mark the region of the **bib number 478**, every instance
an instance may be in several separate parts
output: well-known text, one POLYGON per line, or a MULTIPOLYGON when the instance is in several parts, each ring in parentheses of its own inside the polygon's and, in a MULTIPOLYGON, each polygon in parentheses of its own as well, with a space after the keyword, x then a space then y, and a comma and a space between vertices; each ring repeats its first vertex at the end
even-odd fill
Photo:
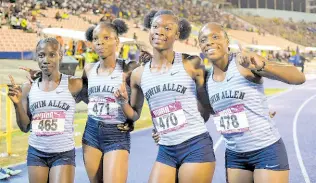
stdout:
POLYGON ((225 116, 221 116, 220 121, 220 128, 221 126, 224 130, 228 130, 232 128, 234 128, 235 129, 239 127, 239 125, 238 120, 236 115, 229 115, 225 116))

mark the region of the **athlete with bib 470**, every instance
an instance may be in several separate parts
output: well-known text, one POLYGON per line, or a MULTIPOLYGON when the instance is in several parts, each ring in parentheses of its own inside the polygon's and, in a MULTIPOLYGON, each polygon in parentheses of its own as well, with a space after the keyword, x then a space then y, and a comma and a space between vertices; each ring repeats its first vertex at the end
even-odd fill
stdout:
MULTIPOLYGON (((207 183, 211 182, 215 167, 215 158, 213 148, 213 143, 204 123, 210 112, 210 108, 207 95, 204 86, 205 70, 200 59, 201 58, 179 53, 173 51, 175 41, 179 39, 184 40, 189 36, 191 29, 190 23, 183 19, 179 20, 170 10, 162 10, 157 12, 153 11, 145 17, 144 23, 147 28, 150 28, 149 40, 153 48, 153 57, 151 61, 143 66, 136 68, 133 72, 131 78, 131 89, 130 104, 122 102, 121 106, 127 118, 135 121, 140 117, 140 113, 143 105, 144 97, 147 99, 154 125, 161 137, 159 144, 159 150, 158 155, 150 176, 149 183, 174 183, 178 177, 180 183, 191 182, 207 183)), ((127 102, 129 98, 126 91, 126 85, 122 84, 118 91, 115 94, 117 98, 122 98, 127 102)))
POLYGON ((219 24, 213 23, 208 23, 199 31, 199 44, 203 54, 211 61, 212 66, 208 74, 206 82, 210 103, 215 113, 213 117, 217 130, 224 136, 226 147, 226 153, 225 158, 227 174, 227 182, 232 183, 288 183, 289 167, 286 149, 275 124, 269 114, 267 98, 264 93, 263 81, 263 77, 281 81, 290 84, 301 84, 305 82, 305 76, 298 69, 291 65, 271 62, 260 56, 255 53, 244 50, 237 54, 233 54, 229 53, 229 40, 227 34, 219 24))
POLYGON ((74 181, 75 167, 75 155, 74 128, 75 96, 82 90, 82 82, 81 78, 76 78, 66 75, 60 73, 59 69, 63 56, 63 51, 58 41, 54 38, 47 38, 42 40, 37 44, 36 51, 36 56, 41 72, 41 77, 37 79, 31 84, 27 83, 21 87, 16 85, 12 76, 9 76, 11 80, 11 85, 9 85, 9 96, 14 105, 16 113, 16 120, 19 127, 25 133, 31 131, 29 138, 29 145, 27 157, 27 162, 29 178, 29 183, 69 183, 74 181))

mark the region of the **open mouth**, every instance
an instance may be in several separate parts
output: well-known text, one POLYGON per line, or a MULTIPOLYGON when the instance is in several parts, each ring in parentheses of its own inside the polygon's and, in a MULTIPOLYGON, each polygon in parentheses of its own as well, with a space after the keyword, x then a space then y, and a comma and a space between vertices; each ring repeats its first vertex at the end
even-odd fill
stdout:
POLYGON ((212 54, 217 50, 213 48, 208 48, 203 51, 208 54, 212 54))
POLYGON ((156 42, 163 42, 167 41, 166 37, 165 39, 162 38, 152 37, 152 40, 156 42))
POLYGON ((41 69, 45 71, 47 71, 53 68, 51 67, 53 66, 42 66, 41 69))
POLYGON ((98 49, 96 49, 96 52, 100 54, 103 54, 104 53, 104 49, 102 48, 98 49))

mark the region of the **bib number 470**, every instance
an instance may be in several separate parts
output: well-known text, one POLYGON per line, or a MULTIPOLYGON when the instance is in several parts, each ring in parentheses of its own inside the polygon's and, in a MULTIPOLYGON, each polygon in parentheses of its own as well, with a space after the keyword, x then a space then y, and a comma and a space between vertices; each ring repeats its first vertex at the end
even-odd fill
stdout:
POLYGON ((228 115, 226 116, 222 116, 220 119, 220 128, 221 126, 224 130, 228 130, 232 128, 232 127, 236 129, 237 127, 238 129, 239 125, 238 120, 236 115, 228 115))
POLYGON ((164 115, 166 116, 159 117, 159 122, 158 122, 159 124, 156 123, 156 127, 157 126, 162 129, 165 130, 163 129, 167 129, 171 126, 169 125, 173 125, 170 127, 176 126, 178 124, 178 120, 175 114, 173 113, 168 114, 170 115, 164 115))
POLYGON ((38 125, 38 129, 40 129, 42 131, 56 131, 57 129, 57 119, 44 119, 46 120, 41 120, 38 125))

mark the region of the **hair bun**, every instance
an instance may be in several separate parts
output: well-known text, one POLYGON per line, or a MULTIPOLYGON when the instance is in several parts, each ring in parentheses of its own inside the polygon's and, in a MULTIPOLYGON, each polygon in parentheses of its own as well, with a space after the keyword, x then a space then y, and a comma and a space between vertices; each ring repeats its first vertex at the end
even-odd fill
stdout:
POLYGON ((93 38, 93 32, 95 28, 95 26, 92 26, 90 27, 86 30, 85 35, 86 40, 92 42, 93 38))
POLYGON ((128 27, 127 25, 123 20, 119 19, 114 19, 112 23, 113 25, 116 29, 118 34, 120 35, 126 33, 128 31, 128 27))
POLYGON ((156 10, 151 10, 144 18, 144 27, 149 28, 151 27, 152 21, 154 17, 157 12, 156 10))
POLYGON ((179 22, 179 31, 180 33, 179 38, 180 40, 184 40, 188 38, 190 35, 192 28, 189 22, 185 19, 180 19, 179 22))

